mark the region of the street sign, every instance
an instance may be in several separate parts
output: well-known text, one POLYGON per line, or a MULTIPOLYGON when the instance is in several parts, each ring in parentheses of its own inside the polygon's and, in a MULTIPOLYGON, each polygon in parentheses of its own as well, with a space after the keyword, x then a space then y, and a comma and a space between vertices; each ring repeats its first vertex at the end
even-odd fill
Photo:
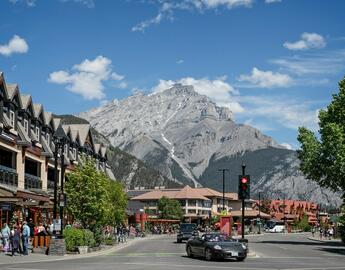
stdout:
POLYGON ((53 229, 54 231, 59 232, 61 231, 61 219, 55 219, 53 222, 53 227, 54 225, 53 229))

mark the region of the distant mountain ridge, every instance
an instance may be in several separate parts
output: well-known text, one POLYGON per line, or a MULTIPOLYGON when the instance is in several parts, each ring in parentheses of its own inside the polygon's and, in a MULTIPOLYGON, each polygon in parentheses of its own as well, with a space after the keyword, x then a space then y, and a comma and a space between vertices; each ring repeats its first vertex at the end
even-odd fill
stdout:
MULTIPOLYGON (((116 179, 122 182, 125 187, 133 189, 137 187, 143 186, 149 188, 153 188, 157 186, 163 186, 172 188, 181 186, 177 183, 172 181, 162 174, 155 170, 149 167, 140 160, 116 147, 113 147, 107 139, 93 128, 91 130, 95 143, 101 143, 107 146, 107 150, 108 162, 116 179)), ((90 124, 87 120, 71 115, 55 115, 55 117, 60 118, 62 123, 67 124, 90 124)))
MULTIPOLYGON (((237 176, 240 172, 240 163, 244 160, 247 164, 248 172, 252 171, 253 193, 264 192, 275 198, 285 196, 292 199, 311 199, 329 204, 337 204, 338 197, 328 190, 320 189, 317 184, 304 178, 298 168, 298 160, 295 152, 287 149, 277 143, 270 137, 263 134, 258 130, 250 126, 235 123, 231 111, 227 108, 219 106, 206 96, 198 94, 192 86, 186 86, 178 84, 167 90, 147 95, 140 93, 119 101, 114 100, 102 106, 80 114, 80 117, 87 119, 95 129, 104 135, 113 145, 143 161, 146 165, 159 171, 167 177, 178 183, 200 186, 200 185, 213 187, 219 190, 221 186, 219 168, 231 168, 230 183, 236 183, 237 176)), ((228 183, 227 190, 236 191, 237 185, 228 183)))

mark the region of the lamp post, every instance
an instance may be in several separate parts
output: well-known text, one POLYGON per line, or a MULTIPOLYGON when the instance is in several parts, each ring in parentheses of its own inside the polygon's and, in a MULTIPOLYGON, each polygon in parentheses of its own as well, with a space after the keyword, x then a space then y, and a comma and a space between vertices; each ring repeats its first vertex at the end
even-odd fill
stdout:
MULTIPOLYGON (((57 209, 58 199, 57 188, 59 179, 58 164, 59 151, 61 151, 60 153, 61 179, 61 191, 60 195, 62 194, 63 196, 64 174, 64 145, 68 138, 65 133, 61 125, 61 123, 53 135, 53 137, 55 148, 54 156, 55 160, 55 164, 54 162, 55 167, 54 188, 54 207, 53 211, 54 225, 54 230, 53 232, 55 236, 57 232, 55 227, 57 218, 57 209)), ((63 218, 63 207, 64 206, 60 207, 61 231, 61 236, 62 234, 63 226, 62 222, 63 218)))
POLYGON ((261 192, 259 192, 259 216, 258 214, 259 222, 259 232, 257 233, 261 234, 261 213, 260 209, 261 205, 261 192))
POLYGON ((225 171, 230 171, 227 169, 219 169, 219 171, 222 171, 222 194, 223 192, 222 197, 223 195, 222 201, 223 199, 222 205, 222 209, 224 212, 225 208, 225 171))

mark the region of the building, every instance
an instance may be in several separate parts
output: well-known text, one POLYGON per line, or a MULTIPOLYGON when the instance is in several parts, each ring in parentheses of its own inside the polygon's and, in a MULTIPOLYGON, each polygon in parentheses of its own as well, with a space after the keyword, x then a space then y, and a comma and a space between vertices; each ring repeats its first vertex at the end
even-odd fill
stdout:
MULTIPOLYGON (((210 188, 192 188, 188 185, 183 188, 177 189, 166 189, 144 190, 138 190, 139 195, 135 196, 130 199, 132 201, 141 202, 140 207, 153 218, 157 217, 159 215, 157 207, 158 202, 163 196, 171 199, 175 199, 179 201, 184 212, 184 218, 191 220, 203 219, 207 219, 212 215, 219 215, 223 209, 223 194, 210 188)), ((233 193, 225 193, 225 212, 228 213, 231 209, 232 202, 237 199, 237 194, 233 193)), ((130 194, 135 193, 133 191, 129 191, 130 194)))
MULTIPOLYGON (((54 157, 55 151, 54 134, 60 125, 68 139, 64 147, 64 165, 66 172, 70 171, 86 157, 94 158, 98 169, 104 171, 110 178, 114 177, 107 163, 106 148, 102 145, 94 143, 89 124, 62 125, 61 119, 54 117, 52 113, 45 111, 43 105, 34 103, 30 95, 22 95, 18 85, 5 83, 4 73, 0 72, 0 217, 0 227, 5 222, 9 222, 13 219, 23 219, 32 216, 36 222, 51 219, 51 211, 53 207, 52 196, 54 187, 55 175, 54 157)), ((59 161, 58 166, 59 176, 61 172, 61 165, 59 161)), ((61 184, 61 178, 57 183, 61 184)))
MULTIPOLYGON (((308 224, 315 225, 318 221, 317 217, 319 210, 319 208, 317 204, 313 202, 293 200, 271 200, 269 205, 270 213, 271 218, 282 221, 286 221, 288 223, 292 223, 297 220, 301 220, 304 216, 308 216, 308 224)), ((258 209, 258 201, 254 201, 254 208, 258 209)), ((260 202, 263 203, 263 201, 260 202)))

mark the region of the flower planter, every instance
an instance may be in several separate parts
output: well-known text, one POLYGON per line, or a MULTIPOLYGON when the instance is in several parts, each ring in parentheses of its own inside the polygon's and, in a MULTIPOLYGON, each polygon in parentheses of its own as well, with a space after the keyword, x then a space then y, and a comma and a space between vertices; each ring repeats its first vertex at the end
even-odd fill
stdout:
POLYGON ((78 250, 79 254, 87 254, 88 252, 88 246, 78 246, 78 250))

